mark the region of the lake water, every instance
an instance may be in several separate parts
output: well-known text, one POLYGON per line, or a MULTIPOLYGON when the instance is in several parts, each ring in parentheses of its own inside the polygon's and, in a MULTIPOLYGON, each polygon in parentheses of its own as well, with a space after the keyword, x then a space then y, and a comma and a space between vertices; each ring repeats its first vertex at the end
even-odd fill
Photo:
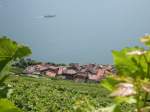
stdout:
POLYGON ((32 58, 39 60, 60 63, 68 63, 72 62, 85 63, 99 63, 104 64, 113 63, 112 59, 111 50, 116 49, 120 49, 127 46, 139 45, 138 38, 146 33, 150 33, 150 0, 0 0, 0 35, 6 35, 19 42, 24 43, 28 45, 32 48, 33 52, 32 58), (57 15, 54 17, 48 17, 48 16, 57 15))

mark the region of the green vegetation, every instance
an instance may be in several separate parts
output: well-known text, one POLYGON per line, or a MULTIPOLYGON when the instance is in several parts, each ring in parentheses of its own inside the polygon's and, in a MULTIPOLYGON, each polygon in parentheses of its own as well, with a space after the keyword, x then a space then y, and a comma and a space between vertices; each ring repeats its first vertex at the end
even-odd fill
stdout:
POLYGON ((107 108, 103 109, 106 110, 108 109, 109 112, 120 112, 121 110, 119 106, 119 105, 123 103, 127 103, 131 105, 135 104, 135 109, 133 110, 125 111, 128 112, 150 112, 150 101, 149 97, 150 93, 150 36, 148 35, 145 36, 141 38, 141 42, 145 44, 146 46, 143 48, 139 47, 125 48, 123 50, 119 51, 113 51, 114 61, 117 71, 117 76, 113 75, 108 77, 107 79, 103 81, 102 85, 113 93, 110 94, 111 97, 114 97, 114 102, 115 104, 111 107, 113 108, 107 108))
POLYGON ((13 93, 10 99, 13 102, 20 108, 24 111, 27 112, 90 112, 99 108, 111 105, 112 100, 111 99, 107 97, 109 92, 105 89, 99 86, 99 84, 95 84, 75 83, 70 81, 60 80, 54 80, 46 78, 38 78, 40 79, 26 77, 20 76, 13 76, 8 78, 7 80, 7 84, 9 84, 13 86, 13 93))
POLYGON ((15 108, 17 107, 8 100, 6 99, 0 99, 0 112, 22 112, 17 108, 15 108))
POLYGON ((15 60, 20 59, 31 54, 31 50, 27 47, 17 43, 17 42, 11 40, 6 37, 1 37, 0 40, 0 112, 20 112, 20 110, 15 107, 11 102, 6 99, 8 97, 9 97, 11 92, 12 92, 9 86, 3 82, 8 78, 8 77, 11 72, 10 73, 11 67, 11 65, 15 60))
POLYGON ((19 60, 14 63, 13 66, 21 69, 24 69, 29 66, 39 64, 43 62, 40 62, 33 60, 29 58, 25 59, 27 58, 23 58, 19 60))

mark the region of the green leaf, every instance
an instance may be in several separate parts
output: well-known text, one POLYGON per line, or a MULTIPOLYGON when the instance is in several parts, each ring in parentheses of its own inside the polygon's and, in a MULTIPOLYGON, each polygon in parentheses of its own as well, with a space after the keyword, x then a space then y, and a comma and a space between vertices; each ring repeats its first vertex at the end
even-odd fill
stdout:
POLYGON ((113 111, 114 112, 122 112, 119 105, 116 105, 116 106, 113 111))
POLYGON ((19 59, 22 58, 31 54, 31 50, 27 47, 23 45, 18 44, 17 42, 13 41, 12 40, 5 37, 1 37, 3 38, 0 38, 0 73, 6 66, 6 65, 12 61, 17 59, 18 57, 19 59))
POLYGON ((9 75, 3 75, 5 76, 0 76, 0 85, 7 79, 9 75))
POLYGON ((102 86, 110 91, 113 91, 115 89, 115 85, 117 85, 120 81, 115 80, 112 76, 108 77, 107 78, 107 79, 102 80, 101 83, 102 86))
POLYGON ((16 60, 16 59, 20 59, 31 54, 31 50, 26 46, 16 43, 18 42, 13 41, 10 39, 6 37, 1 37, 0 40, 0 97, 4 97, 7 96, 7 92, 9 91, 9 87, 3 83, 8 76, 7 74, 11 73, 10 72, 10 70, 12 62, 16 60))
POLYGON ((136 99, 132 96, 128 97, 116 97, 115 100, 116 103, 119 104, 123 103, 134 104, 136 103, 136 99))
POLYGON ((21 110, 20 110, 13 105, 15 104, 12 104, 9 100, 5 99, 0 99, 0 112, 21 112, 21 110))
POLYGON ((144 77, 146 75, 147 69, 147 62, 146 64, 144 56, 134 55, 128 55, 128 53, 132 51, 143 50, 143 48, 135 47, 131 47, 133 48, 125 48, 120 51, 115 51, 115 50, 112 52, 114 60, 114 64, 115 64, 117 70, 117 74, 119 75, 130 76, 135 78, 136 77, 144 77))

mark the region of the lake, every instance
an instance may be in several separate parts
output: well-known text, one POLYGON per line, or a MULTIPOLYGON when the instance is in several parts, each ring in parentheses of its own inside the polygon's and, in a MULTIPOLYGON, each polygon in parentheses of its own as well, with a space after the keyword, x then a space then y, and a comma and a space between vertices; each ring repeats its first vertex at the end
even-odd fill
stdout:
POLYGON ((24 43, 28 45, 32 48, 33 53, 32 58, 37 60, 53 62, 58 63, 69 63, 73 62, 78 63, 92 63, 109 64, 113 63, 112 55, 111 54, 111 50, 116 49, 120 49, 124 47, 129 46, 140 45, 138 38, 142 36, 146 33, 150 33, 150 0, 123 0, 125 1, 117 0, 0 0, 0 35, 6 35, 19 42, 24 43))

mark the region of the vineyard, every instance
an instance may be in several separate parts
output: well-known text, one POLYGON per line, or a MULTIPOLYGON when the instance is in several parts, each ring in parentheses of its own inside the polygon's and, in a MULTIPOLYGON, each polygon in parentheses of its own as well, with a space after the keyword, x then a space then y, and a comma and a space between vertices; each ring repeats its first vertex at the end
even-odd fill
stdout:
MULTIPOLYGON (((108 106, 112 104, 112 99, 108 97, 109 92, 98 84, 97 84, 75 83, 70 81, 61 80, 57 80, 45 78, 41 78, 39 79, 26 77, 18 76, 12 76, 5 82, 12 85, 14 90, 10 100, 25 112, 90 112, 93 110, 99 109, 99 108, 108 106)), ((123 109, 128 109, 125 107, 123 107, 127 105, 122 106, 123 109)))

